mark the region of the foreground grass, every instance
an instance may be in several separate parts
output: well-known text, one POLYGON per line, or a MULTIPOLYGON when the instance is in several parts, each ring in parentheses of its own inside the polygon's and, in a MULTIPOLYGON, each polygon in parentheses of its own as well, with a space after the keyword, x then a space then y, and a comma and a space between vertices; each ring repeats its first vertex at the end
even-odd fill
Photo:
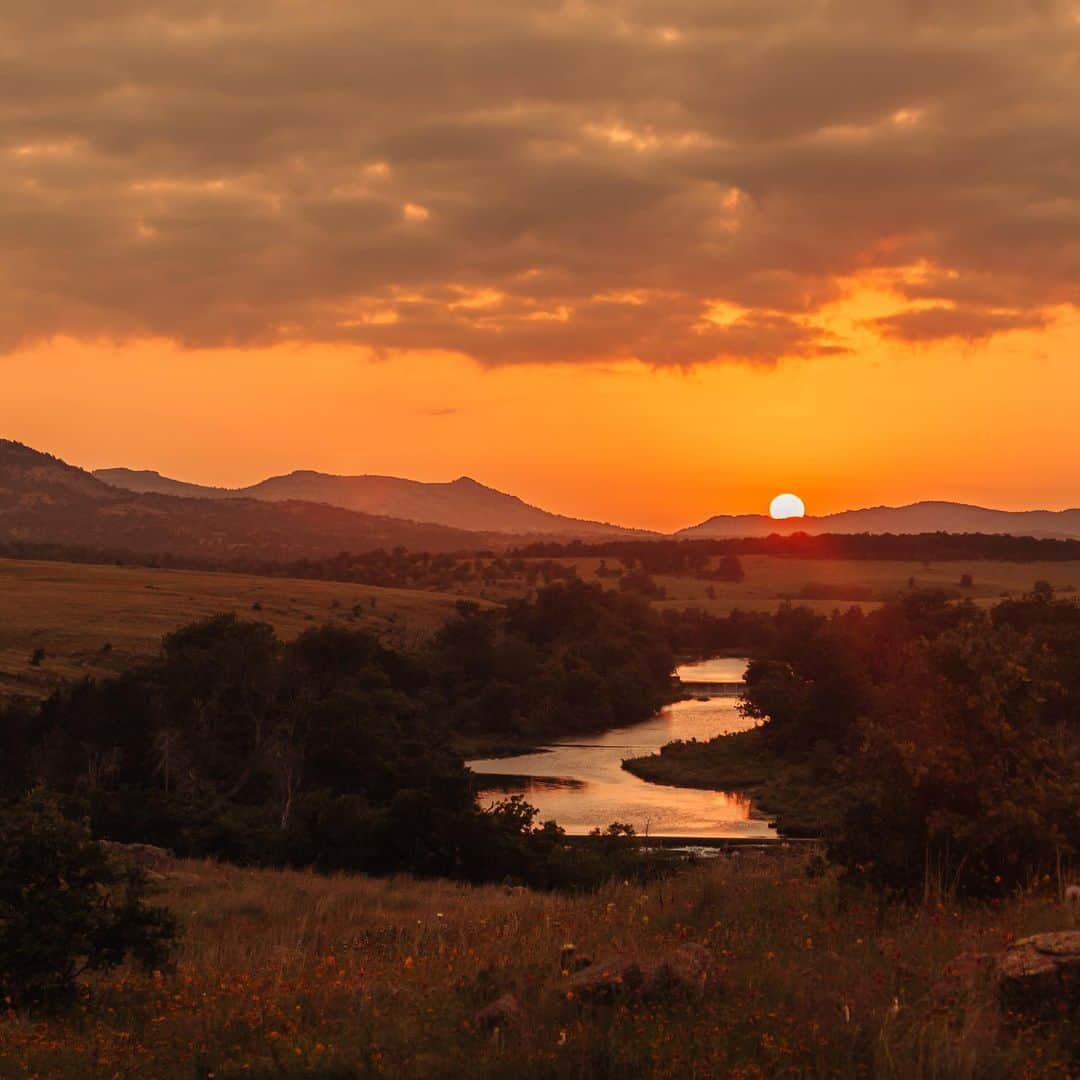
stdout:
POLYGON ((234 869, 206 863, 178 863, 159 897, 185 919, 187 931, 176 972, 148 975, 126 969, 96 982, 78 1013, 65 1020, 39 1021, 9 1017, 0 1022, 0 1075, 26 1077, 324 1077, 732 1077, 1068 1077, 1077 1063, 1065 1024, 1020 1024, 1001 1017, 989 980, 941 984, 945 962, 963 951, 999 951, 1016 935, 1067 925, 1069 917, 1050 897, 1027 896, 999 906, 898 912, 879 930, 873 905, 845 898, 829 879, 810 881, 800 855, 744 855, 712 862, 646 889, 617 883, 594 895, 573 898, 497 888, 234 869), (702 994, 639 1005, 590 1007, 568 997, 558 955, 566 942, 598 958, 615 953, 649 958, 686 939, 706 946, 713 966, 702 994), (477 1007, 512 989, 524 1007, 523 1020, 505 1030, 483 1031, 470 1022, 477 1007))

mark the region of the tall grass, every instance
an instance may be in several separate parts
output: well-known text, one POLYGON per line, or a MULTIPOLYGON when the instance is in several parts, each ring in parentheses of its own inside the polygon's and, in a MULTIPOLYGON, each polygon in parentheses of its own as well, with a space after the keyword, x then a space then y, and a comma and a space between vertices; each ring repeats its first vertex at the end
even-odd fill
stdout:
POLYGON ((615 883, 592 895, 573 897, 456 884, 236 869, 205 863, 177 863, 159 897, 186 922, 186 934, 175 972, 149 974, 125 969, 95 982, 75 1015, 51 1021, 9 1016, 0 1023, 0 1076, 25 1077, 323 1077, 642 1077, 1069 1077, 1076 1068, 1076 1029, 1066 1021, 1030 1025, 1000 1014, 990 978, 946 979, 942 969, 957 953, 1001 951, 1015 936, 1069 925, 1070 918, 1049 889, 998 905, 909 909, 893 912, 879 931, 875 904, 842 892, 830 878, 808 879, 805 856, 744 854, 718 859, 646 888, 615 883), (713 966, 703 992, 643 1003, 588 1007, 571 996, 558 959, 565 943, 597 958, 617 954, 649 959, 688 939, 706 946, 713 966), (493 1033, 470 1022, 477 1009, 505 991, 514 991, 525 1010, 521 1022, 493 1033))

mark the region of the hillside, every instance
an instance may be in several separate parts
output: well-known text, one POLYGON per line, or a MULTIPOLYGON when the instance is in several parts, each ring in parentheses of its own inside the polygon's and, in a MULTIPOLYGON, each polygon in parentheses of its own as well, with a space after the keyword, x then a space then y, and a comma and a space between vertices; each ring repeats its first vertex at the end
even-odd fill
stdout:
POLYGON ((1080 538, 1080 508, 1057 511, 1038 510, 1022 511, 1006 511, 944 501, 923 501, 900 507, 879 507, 844 511, 828 515, 776 520, 764 515, 717 515, 674 534, 681 539, 767 536, 771 534, 810 533, 872 533, 913 534, 937 532, 1003 534, 1063 539, 1080 538))
POLYGON ((195 485, 165 477, 154 471, 112 468, 98 470, 92 475, 111 485, 131 491, 210 499, 255 499, 272 502, 295 500, 323 503, 364 513, 434 523, 467 530, 506 533, 556 534, 569 537, 648 536, 647 532, 551 513, 464 476, 448 483, 426 483, 402 478, 374 475, 340 476, 305 470, 273 477, 243 488, 232 489, 195 485))
POLYGON ((410 649, 453 615, 458 595, 330 582, 125 566, 105 566, 0 559, 0 699, 11 696, 40 697, 63 681, 115 674, 155 653, 163 635, 197 619, 225 612, 270 623, 285 641, 310 627, 330 622, 374 631, 387 643, 410 649), (37 648, 45 653, 35 665, 30 660, 37 648))
POLYGON ((367 514, 321 503, 292 500, 273 503, 251 498, 219 500, 123 490, 47 454, 8 440, 0 440, 0 539, 67 544, 211 558, 296 559, 403 546, 411 550, 438 552, 479 549, 501 539, 438 525, 367 514))

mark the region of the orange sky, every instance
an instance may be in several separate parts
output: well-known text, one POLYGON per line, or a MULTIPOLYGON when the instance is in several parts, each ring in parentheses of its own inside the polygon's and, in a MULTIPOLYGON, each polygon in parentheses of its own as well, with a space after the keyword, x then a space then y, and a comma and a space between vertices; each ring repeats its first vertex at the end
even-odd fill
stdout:
POLYGON ((364 0, 55 1, 0 5, 7 70, 0 162, 0 432, 83 465, 148 467, 187 480, 239 486, 296 467, 446 480, 464 473, 554 511, 657 528, 683 527, 719 512, 764 511, 778 490, 800 493, 810 513, 936 497, 1010 508, 1080 505, 1080 137, 1080 23, 1075 0, 975 3, 970 0, 744 0, 364 0))
POLYGON ((1006 508, 1078 505, 1080 324, 1067 320, 1051 331, 1011 333, 981 346, 887 344, 856 329, 858 318, 888 301, 878 294, 865 294, 834 312, 830 325, 855 336, 853 355, 785 360, 773 367, 727 363, 684 369, 651 369, 638 363, 487 368, 450 354, 410 353, 374 362, 362 350, 335 346, 280 346, 268 349, 183 351, 163 342, 91 347, 69 341, 40 346, 5 358, 0 427, 5 434, 90 468, 127 464, 202 483, 238 485, 299 467, 346 473, 370 472, 444 481, 464 473, 554 511, 670 530, 721 512, 765 512, 770 498, 783 489, 801 494, 810 513, 928 498, 964 500, 1006 508))

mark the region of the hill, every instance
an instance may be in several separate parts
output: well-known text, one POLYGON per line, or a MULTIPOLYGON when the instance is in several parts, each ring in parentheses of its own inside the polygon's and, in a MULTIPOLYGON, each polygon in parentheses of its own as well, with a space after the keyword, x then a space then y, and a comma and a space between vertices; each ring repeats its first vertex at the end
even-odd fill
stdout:
MULTIPOLYGON (((127 566, 123 567, 0 559, 0 696, 41 697, 64 681, 115 674, 156 653, 163 635, 197 619, 224 612, 269 622, 283 640, 290 640, 309 627, 330 622, 375 631, 386 643, 409 649, 443 624, 454 612, 458 595, 344 583, 127 566), (45 653, 35 665, 29 661, 37 648, 45 653)), ((484 600, 469 598, 484 607, 484 600)))
POLYGON ((8 440, 0 440, 0 540, 47 542, 207 558, 297 559, 402 546, 415 551, 443 552, 480 549, 505 540, 500 534, 493 537, 450 527, 358 512, 321 503, 290 500, 272 503, 253 498, 207 499, 121 489, 47 454, 8 440))
POLYGON ((136 492, 213 499, 255 499, 272 502, 295 500, 321 503, 365 513, 439 524, 455 528, 482 532, 556 534, 569 537, 650 536, 648 532, 555 514, 529 504, 515 496, 493 489, 465 476, 447 483, 428 483, 394 477, 374 475, 340 476, 301 469, 237 489, 195 485, 165 477, 154 471, 112 468, 95 471, 94 476, 110 485, 136 492))
POLYGON ((1064 539, 1080 539, 1080 508, 1057 511, 1038 510, 1006 511, 946 501, 923 501, 900 507, 878 507, 844 511, 828 515, 775 520, 765 515, 717 515, 675 534, 679 539, 754 537, 801 532, 811 534, 833 533, 838 534, 872 533, 913 534, 940 532, 998 534, 1064 539))

